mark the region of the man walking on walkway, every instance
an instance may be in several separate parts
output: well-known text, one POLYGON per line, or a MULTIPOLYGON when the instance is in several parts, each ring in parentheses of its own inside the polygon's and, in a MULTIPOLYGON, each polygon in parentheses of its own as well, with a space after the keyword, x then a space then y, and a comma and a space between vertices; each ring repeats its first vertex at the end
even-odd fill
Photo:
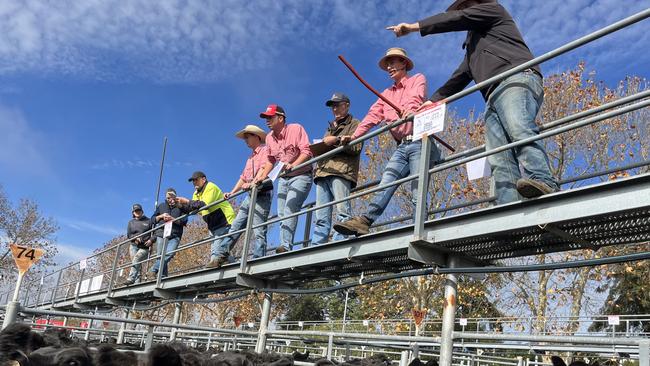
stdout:
MULTIPOLYGON (((443 13, 431 16, 416 23, 404 23, 387 27, 399 37, 419 30, 421 36, 456 31, 468 31, 463 47, 466 51, 463 61, 445 84, 437 90, 423 106, 442 100, 464 89, 472 80, 479 83, 533 59, 532 55, 511 15, 495 0, 457 0, 443 13)), ((534 66, 480 90, 486 102, 485 122, 487 128, 486 149, 490 150, 509 143, 519 141, 540 134, 535 119, 543 100, 542 74, 539 66, 534 66)), ((518 200, 520 195, 529 199, 557 191, 559 187, 551 175, 548 156, 540 140, 530 144, 489 156, 496 187, 497 203, 505 203, 518 200), (528 178, 522 178, 518 164, 521 164, 528 178)))

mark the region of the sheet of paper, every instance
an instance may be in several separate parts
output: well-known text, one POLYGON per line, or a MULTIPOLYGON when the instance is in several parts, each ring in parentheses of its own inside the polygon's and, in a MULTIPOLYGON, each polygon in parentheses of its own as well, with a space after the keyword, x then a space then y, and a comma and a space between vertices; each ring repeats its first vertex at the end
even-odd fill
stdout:
POLYGON ((80 269, 82 270, 86 268, 87 268, 87 259, 82 259, 79 263, 80 269))
POLYGON ((413 133, 413 140, 418 140, 425 136, 426 136, 443 131, 445 126, 446 104, 442 103, 432 108, 426 110, 414 116, 413 133))
POLYGON ((489 177, 491 174, 491 170, 489 162, 487 160, 487 156, 482 158, 478 159, 466 163, 466 167, 469 180, 474 180, 479 179, 485 177, 489 177))
POLYGON ((171 221, 167 221, 169 222, 165 222, 164 227, 163 237, 166 238, 170 236, 171 235, 173 222, 171 221))
POLYGON ((316 144, 320 143, 324 140, 321 139, 313 139, 313 142, 311 143, 316 144))
POLYGON ((267 177, 273 181, 275 181, 279 175, 282 171, 284 166, 284 162, 280 162, 275 165, 275 166, 271 171, 267 177))

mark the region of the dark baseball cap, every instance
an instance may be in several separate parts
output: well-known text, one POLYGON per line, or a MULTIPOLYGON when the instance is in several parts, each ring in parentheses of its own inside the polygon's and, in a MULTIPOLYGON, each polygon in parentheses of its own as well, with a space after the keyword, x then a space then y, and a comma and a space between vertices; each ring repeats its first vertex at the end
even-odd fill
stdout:
POLYGON ((192 182, 194 180, 202 177, 204 178, 207 176, 201 171, 195 171, 189 179, 188 177, 188 182, 192 182))
POLYGON ((339 92, 335 92, 332 96, 325 104, 327 107, 331 107, 333 104, 341 102, 345 102, 350 103, 350 99, 344 94, 339 92))
POLYGON ((263 118, 268 118, 272 117, 276 115, 286 116, 284 109, 280 106, 275 104, 272 104, 268 105, 265 111, 261 113, 260 112, 260 117, 263 118))
POLYGON ((139 204, 137 203, 132 205, 132 212, 139 211, 143 211, 142 206, 139 204))

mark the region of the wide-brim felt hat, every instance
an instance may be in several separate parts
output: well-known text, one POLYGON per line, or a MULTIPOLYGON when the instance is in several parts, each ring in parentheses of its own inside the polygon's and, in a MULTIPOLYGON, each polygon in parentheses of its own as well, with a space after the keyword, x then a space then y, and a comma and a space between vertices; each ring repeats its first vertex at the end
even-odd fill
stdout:
POLYGON ((238 131, 235 135, 237 137, 243 139, 245 138, 245 134, 251 134, 256 135, 260 137, 262 141, 264 141, 266 137, 266 132, 259 127, 255 125, 246 125, 243 130, 238 131))
POLYGON ((387 59, 390 57, 399 57, 403 59, 407 63, 406 70, 409 71, 413 69, 414 65, 413 61, 409 58, 406 52, 403 48, 394 47, 388 49, 383 57, 379 60, 378 64, 381 69, 387 71, 387 65, 388 67, 387 59))

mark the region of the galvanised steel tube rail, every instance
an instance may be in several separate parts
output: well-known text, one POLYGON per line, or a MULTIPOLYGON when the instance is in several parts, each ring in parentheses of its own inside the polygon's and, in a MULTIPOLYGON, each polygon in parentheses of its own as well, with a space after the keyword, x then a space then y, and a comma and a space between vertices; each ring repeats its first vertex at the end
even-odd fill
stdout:
MULTIPOLYGON (((518 335, 490 334, 459 332, 453 332, 453 338, 458 339, 462 338, 469 339, 474 339, 513 340, 535 342, 568 343, 581 344, 624 345, 637 346, 643 342, 648 342, 648 339, 642 338, 627 338, 621 339, 605 337, 576 337, 541 335, 518 335)), ((274 336, 286 335, 327 337, 331 336, 339 338, 365 339, 386 340, 432 343, 440 343, 440 337, 422 337, 368 334, 345 333, 335 332, 303 331, 290 331, 274 330, 266 333, 274 336)))
POLYGON ((258 332, 243 331, 228 329, 213 328, 201 326, 196 326, 178 323, 179 324, 166 323, 143 320, 124 318, 111 317, 98 315, 89 315, 70 312, 54 311, 48 311, 29 308, 21 308, 19 312, 26 314, 45 315, 79 318, 85 318, 104 321, 124 323, 138 324, 155 327, 184 329, 206 331, 216 333, 252 336, 256 336, 258 332))
POLYGON ((634 111, 645 107, 650 106, 650 100, 645 100, 593 117, 589 118, 567 125, 541 133, 537 135, 514 142, 480 153, 445 164, 438 165, 428 171, 430 174, 438 172, 484 157, 499 153, 507 150, 534 142, 538 140, 582 127, 626 113, 634 111))

